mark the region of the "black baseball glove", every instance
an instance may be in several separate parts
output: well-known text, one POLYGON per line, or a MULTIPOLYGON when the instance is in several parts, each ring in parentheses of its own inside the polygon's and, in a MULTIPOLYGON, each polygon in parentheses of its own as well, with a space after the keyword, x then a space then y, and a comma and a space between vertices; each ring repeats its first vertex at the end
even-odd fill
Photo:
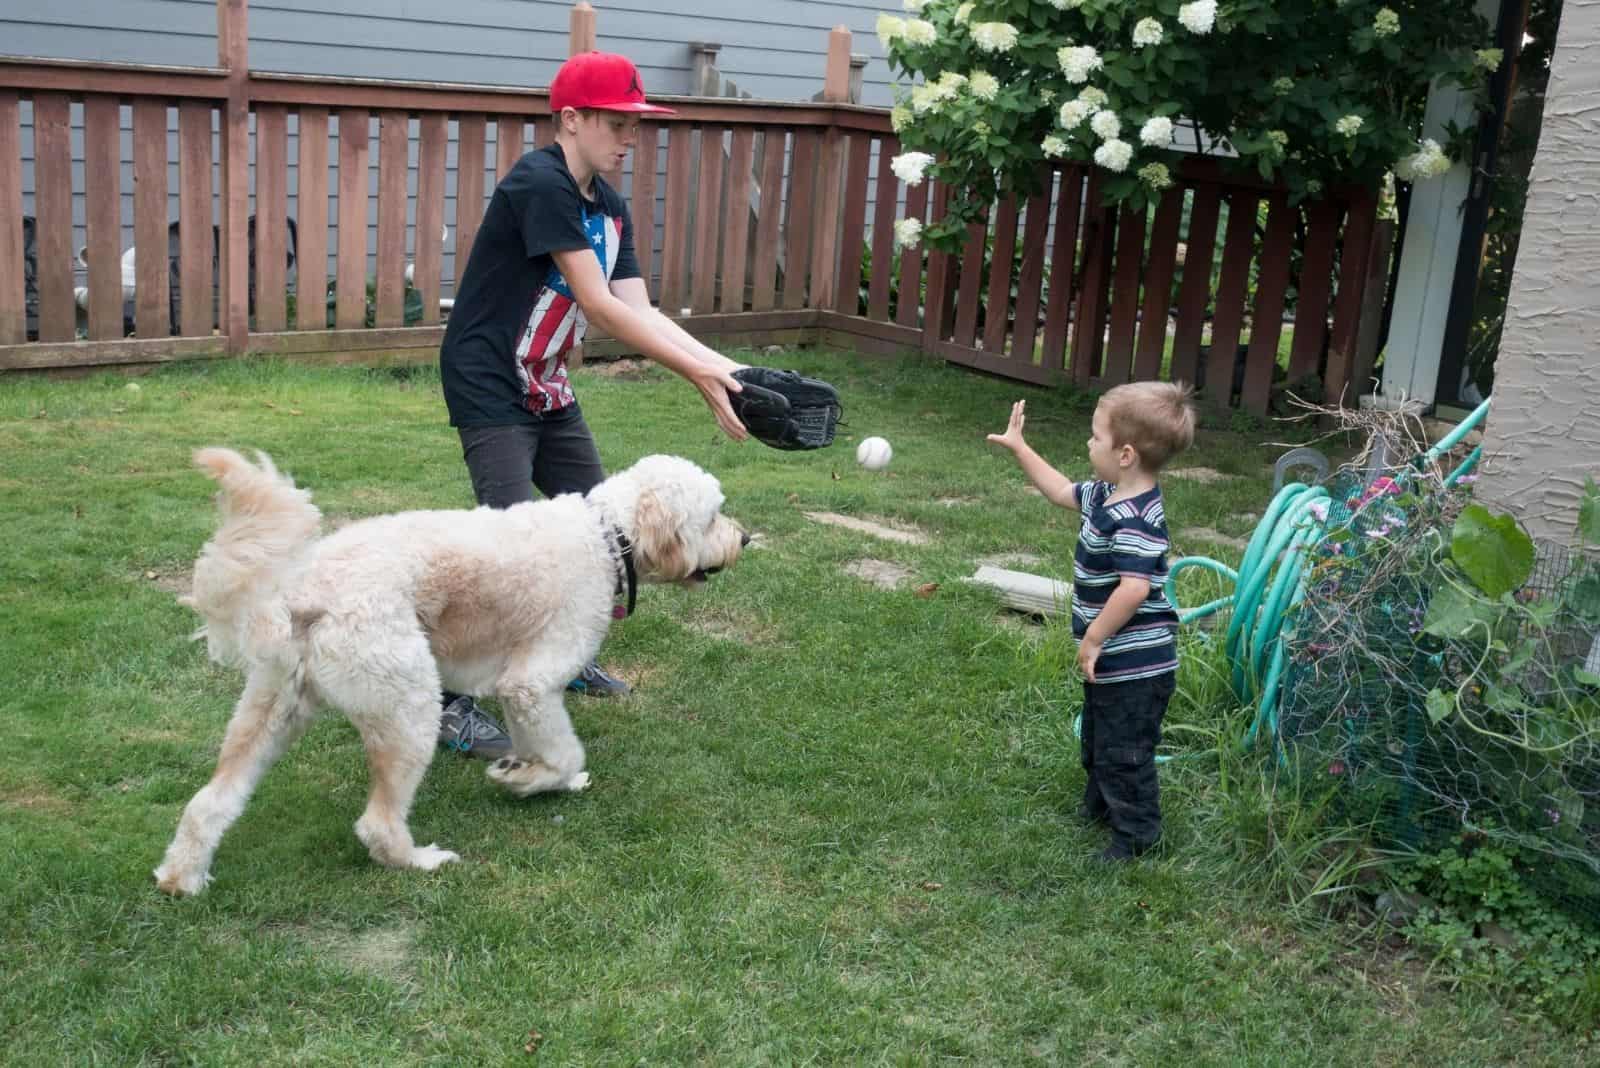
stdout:
POLYGON ((789 371, 763 367, 746 367, 731 373, 743 385, 743 391, 729 396, 735 414, 754 437, 771 447, 786 450, 817 449, 831 444, 842 412, 838 391, 830 384, 789 371))

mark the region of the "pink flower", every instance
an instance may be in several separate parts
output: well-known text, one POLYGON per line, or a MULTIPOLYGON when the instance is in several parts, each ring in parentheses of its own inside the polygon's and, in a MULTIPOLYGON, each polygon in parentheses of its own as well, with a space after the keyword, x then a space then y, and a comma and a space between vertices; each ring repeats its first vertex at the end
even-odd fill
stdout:
POLYGON ((1328 773, 1333 776, 1338 776, 1344 774, 1346 770, 1345 764, 1340 760, 1336 759, 1329 764, 1328 769, 1328 773))
POLYGON ((1375 479, 1358 500, 1357 507, 1385 495, 1399 494, 1403 490, 1396 481, 1386 475, 1375 479))

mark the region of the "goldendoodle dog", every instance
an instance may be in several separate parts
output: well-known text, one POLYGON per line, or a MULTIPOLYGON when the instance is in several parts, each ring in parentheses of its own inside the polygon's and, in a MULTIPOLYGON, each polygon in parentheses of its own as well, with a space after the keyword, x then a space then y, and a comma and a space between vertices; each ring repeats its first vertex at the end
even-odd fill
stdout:
POLYGON ((155 877, 160 890, 181 896, 203 889, 216 848, 266 771, 302 733, 323 704, 342 710, 362 735, 370 771, 370 799, 354 830, 377 863, 429 871, 459 857, 445 848, 415 845, 407 823, 414 795, 435 750, 442 690, 499 697, 516 753, 487 767, 489 778, 515 795, 585 788, 585 752, 562 703, 565 685, 596 655, 623 594, 631 605, 635 581, 695 583, 735 562, 748 537, 720 511, 724 500, 718 481, 686 459, 649 456, 589 491, 494 510, 418 511, 365 519, 321 538, 319 510, 264 454, 253 464, 232 449, 208 448, 195 453, 196 464, 220 484, 221 524, 196 562, 190 604, 201 616, 211 658, 245 668, 248 680, 228 725, 213 778, 190 801, 155 877))

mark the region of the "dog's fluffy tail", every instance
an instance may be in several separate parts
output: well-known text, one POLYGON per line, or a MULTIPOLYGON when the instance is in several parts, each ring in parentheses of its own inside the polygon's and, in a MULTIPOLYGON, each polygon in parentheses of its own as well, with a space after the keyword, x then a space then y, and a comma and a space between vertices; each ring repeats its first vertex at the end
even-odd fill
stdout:
POLYGON ((210 658, 220 663, 236 665, 273 657, 291 637, 289 614, 278 593, 320 531, 321 515, 306 490, 299 489, 260 452, 254 464, 232 449, 213 447, 196 451, 194 463, 221 486, 218 500, 222 523, 202 550, 194 568, 192 593, 180 600, 200 613, 205 623, 197 635, 206 637, 210 658))

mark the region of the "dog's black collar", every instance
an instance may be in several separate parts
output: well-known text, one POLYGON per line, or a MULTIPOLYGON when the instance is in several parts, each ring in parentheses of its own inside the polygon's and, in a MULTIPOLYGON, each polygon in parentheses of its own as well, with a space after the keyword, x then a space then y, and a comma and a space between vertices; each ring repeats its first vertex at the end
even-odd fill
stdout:
POLYGON ((637 576, 633 556, 633 543, 620 528, 613 527, 610 531, 616 554, 620 560, 622 573, 618 575, 615 594, 619 600, 626 592, 626 610, 619 604, 614 607, 615 618, 622 618, 632 615, 635 608, 637 588, 637 576))

